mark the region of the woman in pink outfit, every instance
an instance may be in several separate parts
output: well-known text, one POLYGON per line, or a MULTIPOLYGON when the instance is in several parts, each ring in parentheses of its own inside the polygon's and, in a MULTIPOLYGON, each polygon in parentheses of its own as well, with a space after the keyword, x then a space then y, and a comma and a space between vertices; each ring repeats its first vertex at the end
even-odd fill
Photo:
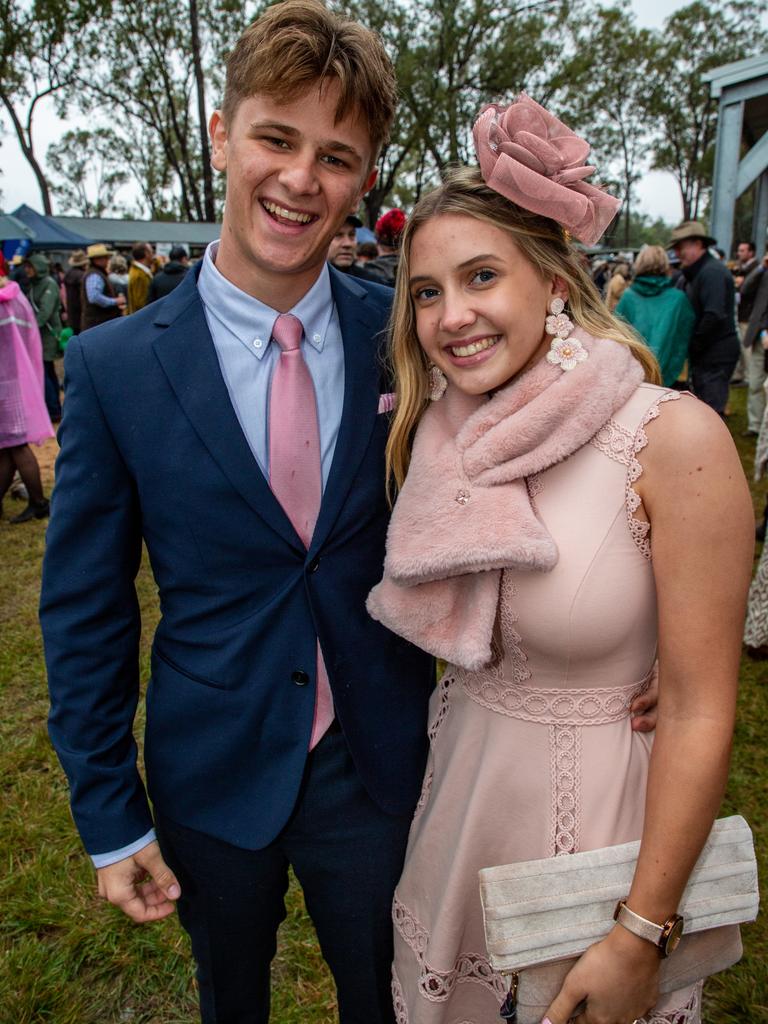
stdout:
MULTIPOLYGON (((591 850, 641 839, 641 853, 625 905, 654 926, 671 921, 718 810, 727 776, 744 610, 752 557, 752 505, 736 451, 722 422, 702 402, 659 387, 653 355, 602 303, 568 236, 593 245, 615 214, 616 202, 585 182, 588 145, 526 96, 506 108, 489 107, 474 126, 480 170, 457 170, 416 207, 404 235, 392 324, 398 400, 387 453, 399 493, 391 521, 383 580, 369 596, 369 611, 389 628, 449 663, 432 700, 429 763, 394 904, 395 948, 393 987, 397 1024, 487 1024, 497 1018, 509 984, 490 964, 485 945, 478 881, 479 868, 591 850), (631 727, 631 703, 646 687, 659 659, 658 725, 654 737, 631 727)), ((541 1003, 519 1007, 519 1020, 586 1024, 691 1023, 700 1021, 700 981, 659 996, 659 950, 626 914, 604 939, 591 947, 541 1003)), ((738 935, 723 929, 722 964, 738 959, 738 935)))
POLYGON ((13 519, 11 523, 20 523, 48 516, 49 504, 44 496, 38 463, 29 445, 38 444, 55 435, 44 401, 42 345, 33 310, 16 283, 0 278, 0 506, 17 470, 28 492, 29 500, 28 507, 13 519))

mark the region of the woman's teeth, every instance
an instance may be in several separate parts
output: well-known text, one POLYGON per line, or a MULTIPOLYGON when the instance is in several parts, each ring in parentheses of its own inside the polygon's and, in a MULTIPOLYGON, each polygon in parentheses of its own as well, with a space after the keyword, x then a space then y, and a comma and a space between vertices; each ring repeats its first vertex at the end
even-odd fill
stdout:
POLYGON ((314 219, 313 215, 300 213, 288 210, 268 201, 264 201, 262 204, 267 211, 276 216, 295 222, 305 224, 314 219))
POLYGON ((500 335, 495 335, 469 344, 461 347, 451 347, 450 352, 457 357, 464 357, 474 355, 491 347, 497 343, 500 339, 500 335))

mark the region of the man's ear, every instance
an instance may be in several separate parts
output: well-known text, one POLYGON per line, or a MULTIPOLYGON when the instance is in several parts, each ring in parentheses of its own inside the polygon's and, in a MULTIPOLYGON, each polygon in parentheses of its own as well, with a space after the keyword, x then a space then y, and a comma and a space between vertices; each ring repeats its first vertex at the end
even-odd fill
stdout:
POLYGON ((212 151, 211 164, 214 169, 220 172, 225 172, 227 164, 227 143, 228 135, 221 111, 215 110, 210 118, 209 129, 212 151))
POLYGON ((363 197, 372 189, 378 177, 378 169, 373 167, 362 186, 358 196, 357 201, 354 207, 350 212, 356 214, 363 197))

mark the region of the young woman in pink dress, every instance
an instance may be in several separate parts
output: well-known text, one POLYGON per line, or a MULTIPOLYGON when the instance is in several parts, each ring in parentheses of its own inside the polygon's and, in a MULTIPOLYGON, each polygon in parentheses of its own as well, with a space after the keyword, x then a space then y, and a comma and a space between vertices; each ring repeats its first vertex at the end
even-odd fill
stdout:
MULTIPOLYGON (((449 662, 432 702, 430 758, 394 908, 396 943, 393 985, 397 1024, 485 1024, 497 1019, 509 982, 492 970, 485 947, 477 872, 484 867, 584 851, 641 839, 641 851, 626 905, 635 914, 660 926, 676 914, 682 892, 719 809, 728 770, 744 609, 752 559, 753 511, 739 460, 724 423, 702 402, 659 387, 654 358, 628 328, 606 311, 568 236, 593 245, 613 217, 617 203, 585 182, 588 145, 526 96, 506 108, 488 107, 474 127, 480 169, 458 169, 418 205, 405 231, 393 318, 393 352, 398 398, 387 456, 399 493, 391 521, 384 578, 369 598, 369 611, 391 629, 449 662), (630 704, 646 686, 659 658, 658 722, 655 737, 631 728, 630 704)), ((603 940, 589 948, 539 1015, 553 1024, 631 1024, 635 1022, 698 1022, 701 984, 658 996, 659 951, 652 942, 618 923, 603 940)))

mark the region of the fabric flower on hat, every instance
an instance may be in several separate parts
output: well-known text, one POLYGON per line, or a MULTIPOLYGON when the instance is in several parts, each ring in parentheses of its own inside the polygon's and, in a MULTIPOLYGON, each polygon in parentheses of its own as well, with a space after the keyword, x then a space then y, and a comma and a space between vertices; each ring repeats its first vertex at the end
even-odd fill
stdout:
POLYGON ((473 127, 474 144, 482 175, 487 185, 524 209, 553 219, 584 244, 592 245, 600 238, 618 210, 621 201, 583 180, 594 173, 595 168, 586 163, 590 148, 588 143, 523 92, 507 108, 493 103, 482 110, 473 127))

